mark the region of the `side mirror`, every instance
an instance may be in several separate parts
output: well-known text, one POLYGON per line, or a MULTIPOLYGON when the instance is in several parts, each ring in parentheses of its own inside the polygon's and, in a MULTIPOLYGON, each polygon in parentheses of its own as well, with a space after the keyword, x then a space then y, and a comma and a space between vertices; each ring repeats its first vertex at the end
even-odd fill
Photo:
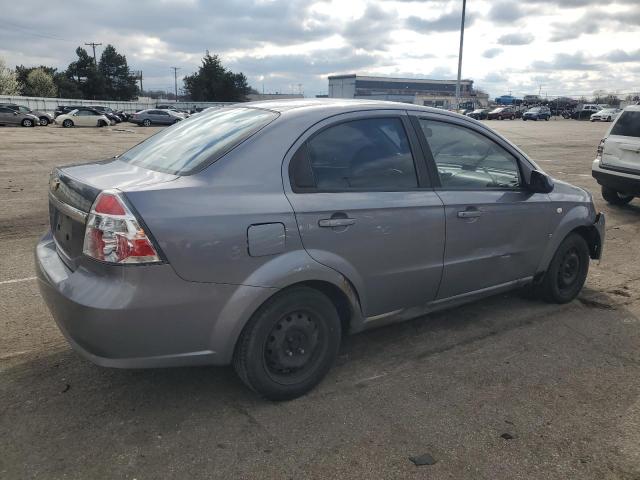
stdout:
POLYGON ((75 113, 71 116, 78 116, 78 113, 75 113))
POLYGON ((542 172, 534 169, 531 173, 530 179, 528 184, 528 188, 531 192, 538 193, 549 193, 553 191, 554 185, 553 180, 549 176, 542 172))
POLYGON ((13 114, 15 116, 19 115, 18 114, 18 112, 14 111, 13 114))

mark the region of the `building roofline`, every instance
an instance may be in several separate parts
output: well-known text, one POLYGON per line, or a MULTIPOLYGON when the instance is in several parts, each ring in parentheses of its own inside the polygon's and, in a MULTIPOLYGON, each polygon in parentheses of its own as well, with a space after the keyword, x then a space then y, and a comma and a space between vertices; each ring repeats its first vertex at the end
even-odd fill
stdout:
MULTIPOLYGON (((336 79, 342 79, 353 78, 361 80, 386 81, 397 82, 431 83, 441 83, 443 84, 456 83, 457 80, 439 79, 411 78, 392 77, 380 76, 374 76, 351 74, 346 74, 344 75, 333 75, 328 77, 329 80, 336 79)), ((461 79, 461 83, 465 82, 469 83, 473 83, 473 80, 469 79, 461 79)))

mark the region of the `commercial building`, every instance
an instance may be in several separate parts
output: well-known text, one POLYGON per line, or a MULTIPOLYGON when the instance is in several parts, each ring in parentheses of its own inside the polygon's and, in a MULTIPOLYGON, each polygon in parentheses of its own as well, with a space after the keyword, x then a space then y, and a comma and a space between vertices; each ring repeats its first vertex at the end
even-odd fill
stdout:
MULTIPOLYGON (((385 100, 443 108, 451 108, 455 107, 456 80, 417 79, 365 76, 353 74, 328 76, 329 83, 328 96, 332 98, 353 98, 385 100)), ((467 108, 484 107, 488 105, 488 94, 476 91, 473 87, 473 80, 465 79, 460 81, 460 108, 467 108)))

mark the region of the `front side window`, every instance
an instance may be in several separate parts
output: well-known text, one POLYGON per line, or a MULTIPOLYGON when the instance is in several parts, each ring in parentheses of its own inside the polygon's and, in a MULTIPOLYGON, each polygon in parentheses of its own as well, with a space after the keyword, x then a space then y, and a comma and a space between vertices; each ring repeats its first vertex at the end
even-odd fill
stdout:
POLYGON ((315 187, 320 190, 406 190, 418 187, 418 181, 407 135, 400 118, 371 118, 345 122, 323 130, 309 140, 307 146, 308 156, 315 183, 315 187))
POLYGON ((640 137, 640 111, 624 111, 619 117, 611 131, 611 135, 616 135, 632 137, 640 137))
POLYGON ((146 168, 179 175, 188 174, 216 160, 240 143, 277 118, 278 114, 272 111, 253 108, 231 107, 211 110, 186 121, 177 124, 149 138, 123 154, 119 159, 146 168))
POLYGON ((429 145, 435 162, 442 187, 447 188, 478 189, 493 189, 516 188, 520 185, 518 164, 516 159, 502 147, 490 139, 470 129, 452 124, 443 122, 420 119, 420 125, 429 145))

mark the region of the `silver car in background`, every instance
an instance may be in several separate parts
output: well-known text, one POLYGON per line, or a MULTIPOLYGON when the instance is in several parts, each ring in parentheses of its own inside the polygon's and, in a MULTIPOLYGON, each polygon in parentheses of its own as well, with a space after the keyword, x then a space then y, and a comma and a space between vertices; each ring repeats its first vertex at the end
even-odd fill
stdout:
POLYGON ((0 125, 19 125, 25 127, 32 127, 39 125, 40 121, 38 117, 30 113, 25 113, 11 108, 7 106, 0 106, 0 125))
POLYGON ((113 160, 54 169, 49 182, 50 231, 36 245, 36 267, 41 292, 63 334, 77 351, 96 364, 112 367, 157 367, 232 363, 242 380, 260 395, 277 400, 293 398, 310 390, 324 377, 334 361, 343 335, 411 318, 516 288, 528 287, 550 302, 566 303, 574 299, 584 285, 591 258, 600 258, 604 239, 604 216, 596 211, 589 192, 550 178, 518 148, 480 122, 446 111, 397 103, 340 99, 248 103, 209 110, 162 131, 113 160))
POLYGON ((143 126, 160 125, 171 125, 185 119, 184 115, 171 110, 155 109, 147 109, 134 113, 128 121, 143 126))

